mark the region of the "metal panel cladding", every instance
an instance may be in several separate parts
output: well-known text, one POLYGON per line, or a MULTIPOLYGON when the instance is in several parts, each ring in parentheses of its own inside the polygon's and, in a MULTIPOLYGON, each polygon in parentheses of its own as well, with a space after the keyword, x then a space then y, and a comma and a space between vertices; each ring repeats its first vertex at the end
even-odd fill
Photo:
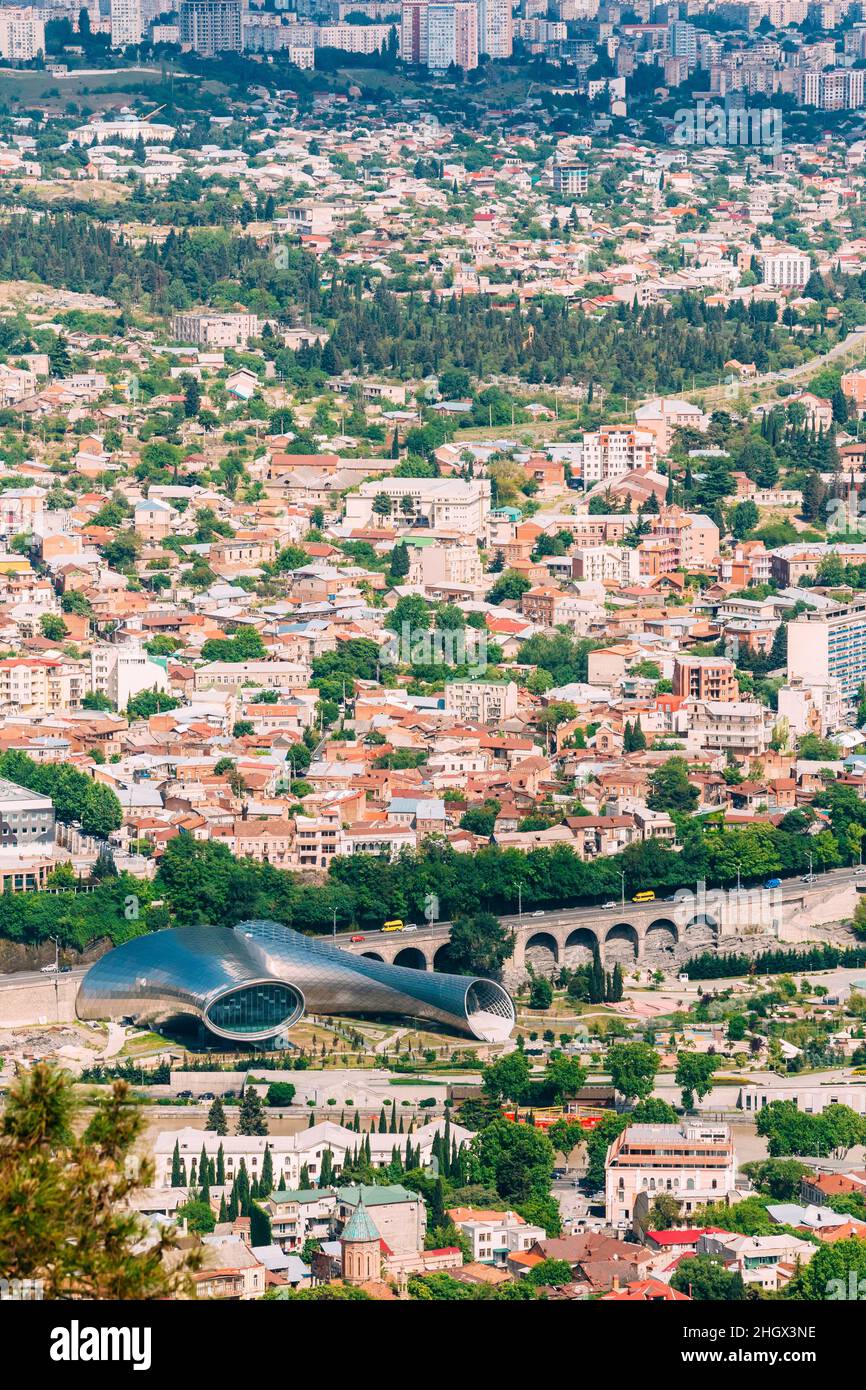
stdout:
POLYGON ((187 1016, 197 1018, 218 1036, 249 1042, 283 1034, 303 1016, 304 1008, 322 1015, 397 1014, 433 1022, 484 1041, 501 1041, 509 1036, 515 1020, 513 1001, 501 986, 487 979, 414 970, 355 956, 317 938, 304 936, 274 921, 255 920, 241 923, 232 930, 204 926, 180 928, 138 937, 105 955, 87 972, 78 995, 77 1012, 82 1019, 131 1017, 140 1022, 165 1023, 187 1016))

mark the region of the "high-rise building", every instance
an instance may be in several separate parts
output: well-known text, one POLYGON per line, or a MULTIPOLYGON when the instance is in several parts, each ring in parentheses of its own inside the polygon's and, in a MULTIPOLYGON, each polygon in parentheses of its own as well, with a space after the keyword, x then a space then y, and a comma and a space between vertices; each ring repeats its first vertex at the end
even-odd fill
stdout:
POLYGON ((787 628, 788 642, 787 672, 789 681, 818 682, 839 681, 844 699, 853 700, 859 688, 866 680, 866 604, 862 600, 843 606, 835 611, 804 614, 790 621, 787 628))
POLYGON ((21 7, 14 6, 0 8, 0 57, 6 60, 27 62, 33 60, 39 52, 45 53, 45 34, 44 21, 41 12, 32 7, 21 7))
POLYGON ((241 0, 183 0, 179 10, 181 44, 192 48, 195 52, 207 56, 224 51, 242 52, 242 11, 241 0))
POLYGON ((496 60, 511 57, 513 45, 513 21, 511 0, 479 0, 478 13, 478 51, 496 60))
POLYGON ((111 32, 111 47, 122 48, 140 43, 143 33, 143 26, 141 0, 111 0, 110 10, 111 32))
POLYGON ((565 195, 585 195, 588 190, 588 181, 589 171, 587 165, 572 161, 556 161, 553 166, 552 175, 554 191, 565 195))
POLYGON ((426 66, 428 58, 428 0, 404 0, 401 13, 400 50, 400 57, 403 62, 426 66))
POLYGON ((428 68, 437 71, 444 71, 453 65, 464 70, 470 70, 478 67, 478 6, 470 0, 451 0, 451 3, 431 3, 428 7, 428 68))

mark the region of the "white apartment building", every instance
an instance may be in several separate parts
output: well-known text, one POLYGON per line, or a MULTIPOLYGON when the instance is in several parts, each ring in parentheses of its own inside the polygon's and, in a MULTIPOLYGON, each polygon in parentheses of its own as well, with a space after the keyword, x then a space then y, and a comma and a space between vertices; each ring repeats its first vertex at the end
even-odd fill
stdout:
POLYGON ((86 689, 84 668, 76 663, 47 658, 13 658, 0 660, 0 710, 10 713, 40 715, 52 713, 66 713, 80 709, 86 689))
POLYGON ((346 524, 349 529, 389 523, 398 527, 423 527, 429 530, 441 530, 479 537, 483 535, 490 506, 490 479, 430 479, 385 477, 362 483, 356 492, 348 494, 346 500, 346 524), (373 505, 379 497, 387 498, 391 506, 390 516, 375 510, 373 505))
POLYGON ((246 348, 250 339, 260 336, 262 326, 256 314, 236 313, 219 313, 207 310, 195 310, 173 314, 170 334, 176 341, 211 348, 246 348))
POLYGON ((475 539, 466 541, 438 542, 409 546, 410 567, 406 582, 412 587, 443 586, 473 587, 479 585, 483 577, 483 569, 475 539))
POLYGON ((535 1243, 546 1239, 546 1233, 543 1228, 529 1224, 523 1217, 512 1211, 498 1212, 465 1208, 453 1208, 447 1213, 471 1243, 471 1261, 500 1267, 505 1267, 509 1255, 529 1250, 535 1243))
POLYGON ((625 427, 609 427, 583 434, 581 460, 583 481, 585 486, 619 477, 635 469, 654 466, 657 452, 655 439, 651 431, 625 427))
POLYGON ((108 644, 95 646, 91 652, 91 689, 107 696, 118 710, 124 710, 130 698, 146 690, 167 691, 168 679, 165 667, 151 659, 144 647, 134 642, 120 646, 108 644))
POLYGON ((788 639, 787 673, 789 683, 799 682, 820 685, 832 679, 839 682, 843 698, 850 701, 855 697, 858 688, 866 679, 866 600, 843 606, 837 612, 803 614, 789 622, 787 631, 788 639))
MULTIPOLYGON (((226 1180, 229 1185, 237 1175, 242 1160, 251 1179, 261 1174, 266 1145, 271 1151, 275 1191, 284 1177, 286 1188, 293 1190, 299 1188, 301 1167, 306 1166, 311 1182, 316 1184, 321 1173, 324 1151, 330 1149, 333 1169, 339 1173, 347 1156, 359 1145, 359 1134, 332 1121, 324 1121, 295 1134, 258 1137, 233 1135, 219 1136, 215 1132, 189 1128, 159 1132, 154 1143, 152 1156, 157 1187, 170 1187, 173 1154, 176 1141, 189 1178, 192 1161, 198 1161, 203 1143, 208 1158, 215 1160, 219 1149, 223 1150, 226 1180)), ((362 1137, 369 1140, 372 1166, 382 1169, 390 1164, 395 1144, 405 1144, 398 1136, 371 1131, 362 1137)), ((440 1119, 415 1130, 412 1135, 413 1148, 420 1148, 420 1161, 423 1166, 430 1162, 435 1134, 444 1131, 445 1121, 440 1119)), ((463 1148, 473 1137, 471 1132, 451 1123, 450 1134, 458 1148, 463 1148)))
POLYGON ((689 699, 681 706, 687 717, 688 751, 728 753, 741 757, 762 755, 768 751, 773 732, 774 720, 772 713, 759 703, 752 701, 725 700, 721 701, 689 699))
POLYGON ((0 9, 0 58, 15 62, 30 62, 41 52, 45 53, 45 24, 42 12, 32 7, 11 6, 0 9))
POLYGON ((231 662, 215 661, 198 668, 195 675, 195 690, 220 689, 225 690, 238 689, 247 684, 253 684, 266 689, 285 690, 305 688, 309 681, 310 669, 307 665, 286 661, 251 660, 244 662, 231 662))
POLYGON ((736 1185, 736 1160, 731 1132, 727 1125, 696 1122, 684 1122, 679 1124, 641 1124, 628 1126, 611 1144, 606 1157, 606 1215, 609 1222, 632 1221, 637 1196, 644 1193, 650 1205, 658 1193, 665 1192, 681 1202, 681 1211, 686 1215, 701 1205, 724 1200, 736 1185))
POLYGON ((452 65, 467 71, 478 67, 478 6, 468 0, 451 0, 451 3, 431 3, 428 7, 428 50, 427 65, 432 71, 445 71, 452 65))
POLYGON ((140 43, 143 33, 143 26, 141 0, 111 0, 110 9, 111 33, 111 47, 122 48, 140 43))
POLYGON ((478 9, 478 51, 496 60, 511 57, 513 46, 513 21, 511 0, 479 0, 478 9))
POLYGON ((518 708, 518 695, 516 683, 512 681, 462 680, 447 682, 445 686, 445 712, 461 722, 478 723, 500 723, 515 716, 518 708))
POLYGON ((620 546, 595 546, 581 549, 572 554, 572 577, 578 580, 602 583, 611 581, 624 585, 636 584, 640 575, 640 558, 637 549, 620 546))
POLYGON ((809 255, 793 248, 781 248, 777 250, 761 253, 758 258, 763 282, 771 287, 780 289, 795 288, 802 289, 806 284, 811 273, 811 263, 809 255))
POLYGON ((337 49, 351 53, 374 54, 387 47, 394 26, 390 24, 358 24, 342 23, 317 27, 317 46, 337 49))

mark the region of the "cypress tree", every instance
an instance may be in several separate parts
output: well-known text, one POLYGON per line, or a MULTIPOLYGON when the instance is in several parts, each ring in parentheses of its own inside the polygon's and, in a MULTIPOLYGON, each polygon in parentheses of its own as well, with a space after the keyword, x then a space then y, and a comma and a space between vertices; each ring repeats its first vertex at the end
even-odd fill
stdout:
POLYGON ((173 1151, 171 1173, 171 1187, 178 1187, 182 1185, 181 1174, 181 1163, 179 1145, 179 1141, 176 1141, 173 1151))
POLYGON ((264 1196, 269 1196, 273 1188, 274 1176, 273 1163, 270 1146, 266 1144, 263 1158, 262 1171, 260 1176, 259 1185, 260 1193, 264 1196))
POLYGON ((223 1146, 221 1142, 218 1149, 216 1161, 216 1185, 221 1186, 225 1185, 225 1175, 224 1152, 223 1146))
POLYGON ((380 1114, 379 1121, 379 1133, 383 1134, 387 1133, 388 1129, 384 1105, 383 1103, 380 1114))

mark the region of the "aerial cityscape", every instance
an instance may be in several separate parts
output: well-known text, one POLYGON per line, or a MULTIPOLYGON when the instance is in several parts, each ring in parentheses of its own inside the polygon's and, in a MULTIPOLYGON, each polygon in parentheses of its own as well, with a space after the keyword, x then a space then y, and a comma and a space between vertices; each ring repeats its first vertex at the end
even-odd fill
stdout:
POLYGON ((51 1360, 124 1360, 152 1370, 139 1316, 101 1341, 92 1305, 221 1303, 666 1303, 694 1330, 715 1315, 729 1360, 816 1361, 798 1305, 866 1300, 866 2, 839 0, 513 0, 48 0, 0 7, 0 1302, 89 1306, 53 1328, 51 1360), (748 1318, 801 1331, 797 1348, 746 1352, 748 1318))

